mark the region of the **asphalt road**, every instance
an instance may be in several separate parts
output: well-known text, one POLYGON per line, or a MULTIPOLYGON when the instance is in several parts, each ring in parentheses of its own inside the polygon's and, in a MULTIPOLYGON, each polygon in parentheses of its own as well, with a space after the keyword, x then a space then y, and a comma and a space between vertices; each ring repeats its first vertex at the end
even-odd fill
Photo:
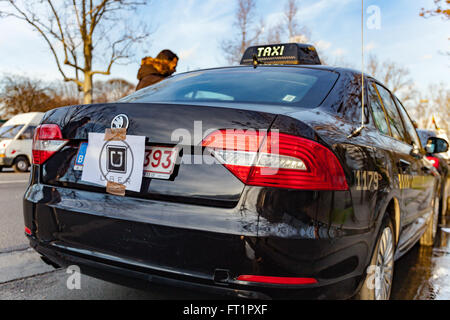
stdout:
POLYGON ((27 173, 22 174, 14 173, 11 169, 11 171, 0 173, 0 253, 3 252, 26 247, 28 243, 24 235, 23 229, 24 230, 22 210, 22 198, 28 182, 29 174, 27 173))
POLYGON ((139 290, 118 285, 82 275, 80 283, 80 289, 75 289, 69 290, 67 286, 68 276, 65 270, 58 270, 2 284, 0 284, 0 300, 40 300, 44 299, 51 300, 191 300, 220 299, 222 298, 195 292, 188 291, 175 288, 160 287, 151 285, 145 290, 139 290))
POLYGON ((17 299, 35 300, 40 299, 81 299, 85 300, 124 299, 209 299, 210 295, 177 289, 160 287, 149 285, 148 289, 144 291, 117 285, 83 275, 81 277, 81 288, 71 290, 67 289, 67 281, 69 276, 64 269, 56 270, 42 262, 37 254, 28 246, 28 242, 24 234, 24 228, 22 212, 22 199, 28 183, 29 174, 19 174, 7 169, 0 173, 0 300, 17 299))
POLYGON ((393 290, 390 298, 400 300, 450 300, 450 216, 446 215, 440 222, 440 228, 438 232, 438 237, 433 247, 425 247, 418 245, 414 247, 404 256, 395 262, 394 273, 393 290))
MULTIPOLYGON (((224 297, 172 288, 154 286, 150 284, 146 290, 137 290, 110 283, 82 275, 79 289, 68 290, 67 283, 70 275, 63 269, 56 270, 42 262, 39 257, 33 250, 29 249, 23 231, 22 204, 22 198, 28 182, 28 174, 18 174, 11 172, 2 172, 0 176, 0 300, 9 299, 77 299, 88 300, 121 299, 218 299, 224 297)), ((450 299, 450 217, 447 217, 448 221, 442 220, 437 243, 433 248, 427 248, 417 245, 395 264, 392 299, 406 300, 450 299)))

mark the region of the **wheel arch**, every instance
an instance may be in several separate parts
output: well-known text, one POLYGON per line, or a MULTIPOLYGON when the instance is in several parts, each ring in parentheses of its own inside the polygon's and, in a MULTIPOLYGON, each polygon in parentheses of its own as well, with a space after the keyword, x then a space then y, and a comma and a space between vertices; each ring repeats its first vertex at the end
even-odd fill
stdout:
POLYGON ((399 201, 396 197, 392 197, 390 201, 389 201, 384 214, 389 216, 394 226, 395 236, 395 243, 398 244, 399 240, 400 232, 401 220, 401 216, 400 205, 399 201))
POLYGON ((390 218, 394 226, 395 236, 396 242, 394 243, 398 244, 400 236, 401 224, 402 226, 401 219, 401 211, 400 194, 397 192, 391 192, 389 195, 379 200, 382 204, 378 207, 375 218, 372 223, 373 223, 375 228, 376 232, 378 232, 381 225, 386 216, 390 218))
POLYGON ((26 154, 20 154, 16 156, 13 161, 13 165, 15 163, 17 159, 21 157, 26 158, 30 166, 32 163, 32 159, 30 159, 30 156, 26 154))

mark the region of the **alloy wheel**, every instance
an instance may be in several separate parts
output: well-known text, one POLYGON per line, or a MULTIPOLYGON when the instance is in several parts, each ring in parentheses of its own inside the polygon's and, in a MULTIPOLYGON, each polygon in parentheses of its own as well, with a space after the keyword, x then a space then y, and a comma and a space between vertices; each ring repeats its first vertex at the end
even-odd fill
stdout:
POLYGON ((439 221, 439 198, 435 198, 434 203, 434 207, 432 220, 433 226, 433 235, 432 239, 434 240, 436 238, 437 230, 439 228, 437 228, 439 221))
POLYGON ((393 275, 394 255, 394 251, 393 236, 391 228, 387 227, 383 231, 380 241, 377 258, 377 269, 375 283, 375 300, 388 300, 390 296, 393 275))
POLYGON ((19 170, 24 172, 25 171, 28 169, 28 165, 26 161, 22 160, 21 160, 17 162, 17 166, 19 170))

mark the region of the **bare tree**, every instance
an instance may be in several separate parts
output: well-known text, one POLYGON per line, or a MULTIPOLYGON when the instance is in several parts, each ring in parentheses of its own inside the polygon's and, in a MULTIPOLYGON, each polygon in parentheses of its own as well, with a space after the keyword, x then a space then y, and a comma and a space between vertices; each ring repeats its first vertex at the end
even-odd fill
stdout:
POLYGON ((234 26, 235 26, 237 31, 235 37, 222 42, 221 46, 230 64, 234 64, 239 62, 246 48, 250 46, 259 44, 262 40, 266 43, 297 42, 304 43, 308 41, 310 37, 310 31, 305 27, 300 25, 298 18, 299 7, 298 6, 298 0, 288 0, 286 3, 282 20, 266 28, 263 18, 259 20, 259 23, 255 23, 256 17, 256 0, 238 0, 238 4, 234 26))
POLYGON ((435 8, 433 9, 428 9, 422 8, 420 13, 419 15, 425 18, 428 18, 434 16, 440 16, 444 19, 450 19, 450 1, 448 0, 434 0, 435 8))
POLYGON ((285 42, 284 36, 285 32, 284 25, 281 23, 279 23, 267 29, 266 33, 265 38, 266 43, 270 44, 274 44, 278 43, 285 42))
POLYGON ((97 81, 95 84, 94 96, 97 103, 104 103, 117 101, 125 96, 130 94, 134 92, 136 85, 129 82, 123 79, 111 79, 107 81, 97 81))
POLYGON ((297 0, 288 0, 285 7, 284 18, 287 29, 289 41, 293 41, 296 37, 298 42, 306 42, 310 37, 310 33, 308 29, 304 26, 300 26, 297 15, 299 11, 298 2, 297 0))
POLYGON ((51 99, 40 81, 30 79, 23 77, 15 77, 7 76, 2 81, 2 86, 0 102, 3 106, 4 111, 6 115, 14 115, 20 113, 25 113, 35 111, 40 111, 48 105, 51 99))
POLYGON ((68 90, 65 84, 60 82, 52 84, 45 83, 41 80, 37 80, 22 76, 6 76, 1 80, 0 95, 0 104, 3 105, 3 110, 6 116, 10 116, 22 113, 33 112, 44 112, 57 107, 79 103, 79 97, 67 94, 68 90))
POLYGON ((435 118, 437 127, 448 133, 450 132, 450 91, 443 82, 438 84, 430 84, 426 93, 418 98, 416 104, 413 108, 410 108, 412 115, 418 123, 419 128, 437 129, 433 123, 433 117, 435 118))
POLYGON ((52 95, 55 100, 59 100, 63 101, 56 104, 63 106, 64 105, 73 105, 82 103, 83 99, 82 95, 79 91, 77 85, 73 82, 65 82, 57 80, 49 84, 49 90, 51 90, 52 95))
POLYGON ((28 0, 24 1, 8 0, 0 0, 7 5, 0 15, 14 17, 27 23, 40 34, 49 47, 58 69, 65 82, 74 82, 84 94, 84 103, 91 103, 93 95, 93 75, 110 75, 112 66, 118 63, 129 63, 135 45, 148 37, 149 33, 145 24, 141 23, 137 26, 130 25, 127 14, 134 13, 140 7, 146 4, 147 0, 28 0), (97 69, 100 65, 104 66, 97 69))
MULTIPOLYGON (((422 8, 420 14, 418 14, 422 17, 427 18, 438 16, 440 16, 442 19, 447 21, 450 20, 450 0, 434 0, 435 8, 433 9, 428 9, 422 8)), ((440 53, 445 55, 450 56, 450 51, 445 51, 447 52, 440 52, 440 53)))
POLYGON ((395 62, 389 61, 380 62, 376 56, 371 55, 368 60, 365 72, 379 80, 390 89, 390 91, 396 95, 406 104, 414 99, 418 92, 415 90, 413 82, 410 76, 410 72, 407 68, 397 65, 395 62))
POLYGON ((306 26, 300 26, 298 19, 298 13, 299 11, 298 0, 288 0, 285 5, 282 20, 270 27, 266 31, 266 38, 267 43, 295 42, 300 43, 304 43, 308 42, 311 36, 310 32, 306 26))
POLYGON ((234 25, 237 29, 237 33, 232 39, 226 40, 221 43, 222 50, 224 51, 228 61, 231 65, 239 62, 246 48, 257 43, 264 29, 264 24, 261 20, 258 25, 255 22, 256 17, 255 12, 256 8, 256 4, 255 0, 238 0, 238 3, 234 25))

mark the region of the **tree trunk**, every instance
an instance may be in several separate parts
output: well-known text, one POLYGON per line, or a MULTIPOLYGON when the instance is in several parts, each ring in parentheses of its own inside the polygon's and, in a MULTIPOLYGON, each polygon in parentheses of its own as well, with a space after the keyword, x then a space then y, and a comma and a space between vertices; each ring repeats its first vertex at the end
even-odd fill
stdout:
POLYGON ((91 104, 93 101, 93 78, 92 74, 88 73, 85 73, 84 80, 83 93, 84 91, 84 104, 91 104))
POLYGON ((93 52, 92 39, 92 34, 84 36, 83 40, 84 44, 84 56, 85 60, 84 77, 84 85, 83 89, 84 93, 84 104, 91 104, 93 101, 93 74, 91 73, 92 69, 93 52))

